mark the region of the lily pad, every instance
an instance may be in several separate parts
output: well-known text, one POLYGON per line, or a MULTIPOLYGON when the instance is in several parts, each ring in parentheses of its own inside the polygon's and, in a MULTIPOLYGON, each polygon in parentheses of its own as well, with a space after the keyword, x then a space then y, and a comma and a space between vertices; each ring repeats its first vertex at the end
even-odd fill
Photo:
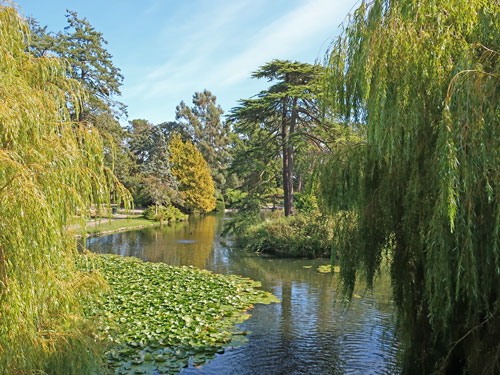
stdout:
MULTIPOLYGON (((331 273, 332 271, 332 266, 330 265, 320 265, 316 270, 321 273, 331 273)), ((334 266, 333 268, 333 272, 337 273, 340 272, 340 267, 338 266, 334 266)))
POLYGON ((81 255, 88 258, 80 263, 82 271, 99 271, 109 286, 108 290, 85 303, 85 310, 88 317, 94 319, 100 328, 100 339, 114 344, 105 356, 115 374, 123 373, 126 366, 130 369, 128 373, 148 374, 161 373, 159 369, 174 373, 178 372, 180 368, 187 366, 190 360, 197 364, 202 364, 213 358, 216 352, 222 352, 224 346, 230 345, 234 347, 244 342, 246 333, 234 326, 251 316, 245 312, 258 303, 267 303, 279 302, 274 295, 258 289, 260 284, 249 279, 231 275, 220 275, 191 267, 175 267, 160 263, 147 263, 135 258, 124 258, 114 255, 81 255))

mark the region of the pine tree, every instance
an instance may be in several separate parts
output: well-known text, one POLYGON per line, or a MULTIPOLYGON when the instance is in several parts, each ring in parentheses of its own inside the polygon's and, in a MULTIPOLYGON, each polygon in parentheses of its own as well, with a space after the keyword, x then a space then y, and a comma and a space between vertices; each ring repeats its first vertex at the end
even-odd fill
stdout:
POLYGON ((68 72, 69 76, 78 81, 87 89, 89 96, 87 103, 73 113, 78 121, 87 120, 95 123, 96 117, 103 112, 111 112, 116 116, 120 116, 126 113, 126 107, 115 98, 121 95, 120 89, 123 79, 120 69, 114 66, 111 55, 105 48, 107 41, 103 38, 103 34, 95 29, 86 18, 79 18, 77 12, 67 10, 66 16, 68 25, 63 32, 59 32, 55 35, 47 31, 47 27, 41 27, 36 20, 31 19, 30 24, 33 35, 30 45, 30 51, 36 56, 44 56, 50 54, 66 59, 72 68, 68 72))

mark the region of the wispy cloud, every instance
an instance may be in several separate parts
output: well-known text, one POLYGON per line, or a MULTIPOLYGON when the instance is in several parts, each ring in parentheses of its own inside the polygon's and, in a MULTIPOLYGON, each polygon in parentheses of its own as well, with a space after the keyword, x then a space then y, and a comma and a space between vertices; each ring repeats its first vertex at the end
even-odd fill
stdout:
MULTIPOLYGON (((234 84, 248 77, 257 67, 274 58, 286 58, 293 50, 302 49, 309 43, 312 36, 327 28, 332 31, 331 37, 333 37, 332 23, 335 13, 342 9, 339 3, 329 0, 310 0, 303 5, 289 12, 260 31, 248 48, 222 65, 220 73, 225 76, 224 83, 229 84, 234 84)), ((351 1, 343 1, 347 6, 351 1)), ((318 54, 322 47, 318 45, 318 54)))
MULTIPOLYGON (((158 51, 149 61, 150 67, 145 66, 142 78, 123 90, 127 103, 142 103, 143 111, 154 103, 163 102, 174 109, 181 99, 187 100, 194 92, 205 88, 212 89, 220 98, 230 92, 234 95, 235 88, 245 85, 252 71, 274 58, 302 60, 307 50, 308 62, 320 57, 321 44, 328 45, 329 39, 333 38, 339 25, 351 7, 354 0, 311 0, 283 2, 288 8, 277 17, 264 17, 269 5, 266 0, 250 0, 236 1, 227 0, 216 3, 197 1, 189 2, 175 13, 165 20, 165 25, 159 28, 155 41, 158 51), (159 63, 150 65, 152 60, 159 63)), ((150 6, 150 12, 155 11, 157 5, 154 1, 150 6)), ((240 95, 232 99, 234 104, 240 95)), ((129 112, 133 112, 131 104, 129 112)))

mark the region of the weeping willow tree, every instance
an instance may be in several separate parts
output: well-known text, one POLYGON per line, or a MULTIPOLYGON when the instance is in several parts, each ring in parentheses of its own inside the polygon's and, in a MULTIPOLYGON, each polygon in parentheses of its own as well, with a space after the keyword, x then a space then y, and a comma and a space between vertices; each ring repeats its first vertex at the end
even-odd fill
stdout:
POLYGON ((85 212, 91 204, 100 205, 108 203, 112 194, 124 197, 124 192, 110 171, 105 168, 102 140, 89 124, 70 122, 69 108, 80 108, 84 94, 76 81, 68 79, 66 63, 59 59, 43 57, 35 58, 28 54, 25 40, 29 39, 28 27, 11 3, 0 2, 0 374, 80 374, 99 373, 99 357, 82 314, 81 301, 85 294, 85 288, 92 280, 81 275, 75 270, 76 240, 67 230, 68 220, 78 212, 85 212))
POLYGON ((357 277, 362 275, 371 283, 386 253, 390 263, 393 289, 404 347, 403 368, 409 374, 450 373, 500 373, 500 218, 500 3, 496 0, 376 0, 365 3, 347 20, 341 37, 332 45, 325 88, 328 105, 337 112, 347 127, 356 122, 367 140, 338 147, 323 168, 322 187, 324 202, 332 211, 350 209, 357 217, 357 227, 348 226, 337 255, 346 292, 352 292, 357 277))

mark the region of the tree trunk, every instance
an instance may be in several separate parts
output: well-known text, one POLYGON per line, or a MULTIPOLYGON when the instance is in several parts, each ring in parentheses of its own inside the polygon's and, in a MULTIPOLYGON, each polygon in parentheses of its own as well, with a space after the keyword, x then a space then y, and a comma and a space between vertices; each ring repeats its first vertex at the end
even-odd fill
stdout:
POLYGON ((287 128, 287 114, 288 96, 283 97, 283 103, 281 128, 283 161, 283 168, 282 172, 283 176, 284 203, 285 216, 289 216, 291 214, 290 197, 290 190, 289 165, 290 160, 288 153, 289 152, 287 128))
POLYGON ((287 173, 289 189, 289 203, 288 201, 290 215, 294 215, 294 203, 293 199, 294 187, 293 180, 294 158, 294 149, 293 142, 290 141, 294 134, 296 126, 297 118, 297 102, 298 100, 295 96, 293 99, 289 133, 288 148, 287 157, 288 155, 288 171, 287 173))

